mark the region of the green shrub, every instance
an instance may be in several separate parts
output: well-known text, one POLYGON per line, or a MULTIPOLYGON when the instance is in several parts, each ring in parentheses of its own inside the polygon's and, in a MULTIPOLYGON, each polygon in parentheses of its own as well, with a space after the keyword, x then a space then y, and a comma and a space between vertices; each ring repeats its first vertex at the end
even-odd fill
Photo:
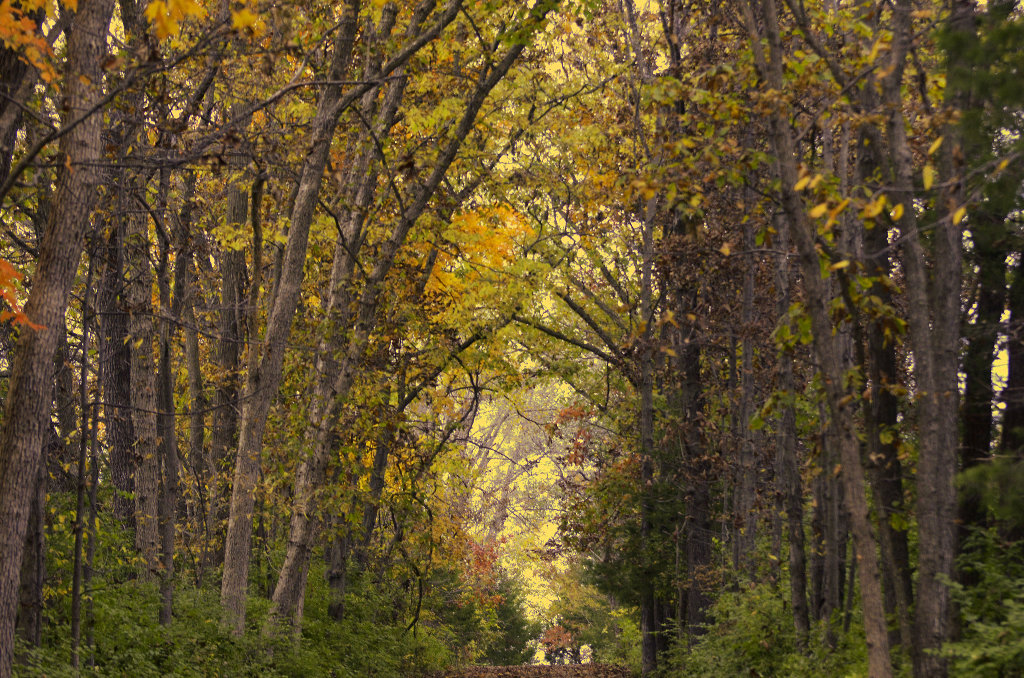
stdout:
POLYGON ((952 675, 974 678, 1011 678, 1024 675, 1024 544, 1002 539, 996 529, 975 531, 966 541, 958 565, 965 580, 973 582, 969 588, 952 582, 953 596, 962 614, 962 638, 943 647, 942 654, 951 660, 952 675))
POLYGON ((855 622, 849 633, 840 639, 834 651, 823 642, 824 628, 820 626, 813 630, 806 653, 799 650, 792 616, 787 602, 788 592, 774 585, 746 583, 737 590, 722 593, 712 606, 710 613, 713 620, 707 630, 691 648, 681 643, 671 650, 664 675, 668 678, 725 678, 733 676, 759 676, 775 678, 826 675, 836 678, 867 676, 866 657, 862 631, 855 622))

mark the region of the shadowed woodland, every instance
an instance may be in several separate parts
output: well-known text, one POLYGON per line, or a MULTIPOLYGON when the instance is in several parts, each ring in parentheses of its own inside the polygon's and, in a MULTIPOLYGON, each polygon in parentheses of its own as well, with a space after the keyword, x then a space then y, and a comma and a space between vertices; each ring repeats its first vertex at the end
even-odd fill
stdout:
POLYGON ((1010 677, 1024 674, 1024 141, 1024 15, 1012 0, 660 0, 304 0, 0 0, 0 678, 12 676, 731 676, 1010 677))

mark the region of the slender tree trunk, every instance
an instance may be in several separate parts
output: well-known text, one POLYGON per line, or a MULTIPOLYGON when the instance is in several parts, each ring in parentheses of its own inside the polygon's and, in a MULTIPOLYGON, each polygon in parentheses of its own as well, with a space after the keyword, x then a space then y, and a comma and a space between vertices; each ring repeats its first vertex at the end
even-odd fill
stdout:
MULTIPOLYGON (((91 411, 90 440, 90 452, 89 467, 90 471, 89 488, 88 540, 82 572, 82 588, 84 593, 86 606, 84 617, 86 632, 86 646, 94 649, 94 629, 92 583, 92 576, 94 568, 96 544, 98 539, 97 497, 99 480, 98 438, 99 402, 93 401, 91 411)), ((97 363, 97 384, 102 383, 103 363, 97 363)), ((94 654, 90 654, 87 665, 91 666, 94 662, 94 654)))
MULTIPOLYGON (((639 409, 637 413, 639 433, 641 499, 640 504, 640 548, 646 551, 650 542, 654 509, 652 491, 654 476, 654 361, 650 321, 653 316, 654 223, 656 199, 648 200, 643 215, 640 282, 640 313, 645 325, 645 330, 638 340, 637 363, 634 381, 639 397, 639 409)), ((641 642, 641 671, 643 678, 651 677, 658 667, 658 640, 659 626, 653 572, 644 571, 640 600, 641 642)))
MULTIPOLYGON (((775 154, 783 210, 790 227, 789 235, 796 246, 807 297, 806 307, 811 321, 814 348, 822 373, 833 426, 836 432, 840 463, 839 473, 859 561, 858 570, 870 675, 874 678, 888 678, 893 675, 874 537, 872 533, 867 501, 865 477, 854 420, 854 407, 844 385, 843 373, 845 364, 835 337, 829 312, 826 282, 822 278, 814 225, 809 222, 802 199, 793 188, 798 181, 797 156, 787 113, 774 109, 769 118, 770 138, 775 154)), ((761 17, 768 46, 767 54, 761 42, 762 36, 754 17, 755 6, 742 7, 757 66, 768 87, 781 91, 783 84, 783 49, 775 0, 763 0, 761 17)))
POLYGON ((77 486, 73 564, 73 573, 71 609, 71 664, 76 670, 79 666, 79 646, 81 626, 81 588, 84 556, 83 545, 86 526, 85 506, 87 483, 86 475, 88 446, 91 436, 87 427, 89 406, 88 397, 89 332, 90 326, 89 299, 91 290, 95 257, 90 255, 86 286, 82 304, 82 342, 79 389, 81 431, 79 441, 79 452, 77 462, 77 486))
MULTIPOLYGON (((465 110, 454 133, 437 158, 429 178, 417 188, 389 238, 379 248, 375 264, 358 299, 351 337, 346 343, 327 344, 328 350, 320 352, 322 363, 307 440, 315 441, 312 453, 302 464, 296 477, 295 503, 290 528, 289 545, 275 591, 271 623, 295 619, 305 588, 304 574, 307 570, 310 554, 314 507, 312 503, 315 490, 322 485, 334 427, 340 412, 340 401, 347 395, 361 362, 376 322, 376 313, 386 278, 410 230, 423 213, 440 185, 463 142, 472 130, 480 109, 493 88, 507 73, 526 45, 518 44, 508 48, 504 56, 482 75, 468 98, 465 110), (328 358, 343 347, 345 352, 340 363, 328 358)), ((350 256, 341 252, 338 244, 333 275, 329 317, 333 317, 348 305, 349 293, 344 283, 349 277, 345 274, 354 264, 350 256)), ((455 15, 452 4, 438 21, 446 26, 455 15)), ((415 18, 411 30, 419 30, 415 18)))
POLYGON ((126 526, 134 527, 134 457, 132 448, 135 440, 130 408, 131 386, 131 353, 128 331, 128 320, 123 271, 124 265, 123 219, 112 219, 104 250, 105 263, 97 302, 101 328, 99 355, 103 375, 102 379, 105 434, 109 455, 111 482, 114 491, 113 502, 114 515, 126 526))
MULTIPOLYGON (((872 395, 864 404, 867 457, 873 486, 881 543, 882 568, 887 613, 895 616, 899 623, 898 634, 891 638, 893 645, 898 641, 909 651, 913 646, 910 612, 913 592, 907 529, 898 529, 898 521, 905 516, 902 463, 899 459, 897 434, 899 403, 892 389, 900 383, 896 352, 896 336, 885 334, 885 328, 878 322, 872 322, 867 329, 868 373, 872 395)), ((877 227, 864 232, 865 260, 869 275, 880 279, 870 289, 884 305, 891 306, 893 302, 889 285, 884 284, 891 272, 888 250, 888 230, 877 227)))
POLYGON ((193 256, 192 218, 194 205, 195 173, 190 173, 186 179, 186 193, 179 217, 178 242, 175 263, 175 304, 184 336, 184 358, 187 375, 190 407, 187 465, 191 470, 195 487, 196 505, 191 509, 194 531, 187 537, 191 543, 202 542, 196 570, 196 585, 201 588, 206 570, 210 564, 212 548, 211 539, 211 504, 212 486, 218 470, 207 454, 205 424, 208 401, 204 387, 199 344, 198 317, 195 310, 202 297, 195 276, 193 256))
MULTIPOLYGON (((947 673, 946 661, 935 653, 952 635, 952 609, 948 584, 954 574, 956 495, 954 481, 957 466, 959 381, 958 369, 962 250, 961 228, 951 219, 951 212, 963 198, 959 195, 953 151, 959 152, 956 130, 948 129, 940 174, 949 180, 935 198, 934 225, 930 256, 921 237, 921 226, 915 209, 905 209, 899 223, 901 237, 900 258, 906 278, 909 335, 913 351, 920 435, 920 451, 917 470, 919 557, 914 658, 914 673, 919 678, 940 678, 947 673)), ((893 11, 892 73, 883 83, 883 100, 890 107, 887 129, 896 200, 910 200, 918 195, 915 186, 915 168, 900 104, 904 64, 914 36, 911 23, 912 3, 907 0, 898 0, 893 11)), ((959 1, 955 3, 949 21, 954 30, 963 30, 958 24, 971 21, 974 5, 959 1)))
MULTIPOLYGON (((779 508, 786 518, 790 587, 790 595, 798 646, 802 650, 806 649, 810 625, 810 616, 808 607, 803 494, 797 447, 796 414, 794 400, 797 394, 793 370, 793 359, 791 353, 783 352, 779 357, 779 388, 786 395, 787 401, 778 422, 776 441, 776 471, 778 486, 779 508)), ((790 276, 787 258, 789 248, 787 238, 781 237, 778 244, 784 255, 778 258, 776 273, 776 286, 778 293, 777 311, 780 318, 790 308, 790 276)), ((779 230, 781 236, 785 234, 785 228, 779 230)))
MULTIPOLYGON (((211 490, 211 505, 212 521, 218 536, 218 546, 214 554, 214 562, 221 562, 223 558, 222 536, 227 518, 230 495, 229 471, 233 466, 231 451, 235 449, 237 441, 239 406, 238 397, 238 385, 243 337, 242 333, 245 293, 245 252, 241 249, 227 248, 219 252, 219 269, 222 281, 218 314, 218 338, 216 346, 217 375, 213 400, 211 432, 211 453, 214 484, 211 490)), ((229 228, 242 229, 246 222, 248 207, 248 193, 236 182, 228 187, 226 223, 229 228)))
POLYGON ((750 419, 753 413, 754 392, 752 358, 753 344, 750 335, 753 316, 755 263, 752 254, 754 247, 753 227, 747 222, 743 234, 745 257, 740 329, 742 338, 739 342, 733 339, 733 364, 738 363, 738 409, 735 416, 733 436, 739 446, 738 465, 738 480, 735 487, 736 496, 733 503, 736 516, 737 533, 734 543, 734 563, 738 570, 752 577, 753 571, 757 523, 756 509, 758 464, 756 459, 754 433, 749 427, 750 419), (738 348, 740 355, 735 355, 738 348))
MULTIPOLYGON (((161 553, 161 600, 160 623, 166 626, 172 622, 175 571, 174 556, 176 538, 179 491, 179 463, 174 401, 174 375, 171 359, 174 336, 172 325, 177 326, 180 320, 181 290, 176 293, 175 304, 171 303, 171 287, 169 267, 169 256, 172 243, 168 241, 161 247, 158 283, 161 308, 171 316, 160 321, 159 333, 159 365, 157 403, 159 412, 158 421, 162 466, 162 487, 160 507, 161 553)), ((168 180, 167 172, 162 172, 161 196, 167 196, 168 180)), ((187 268, 187 257, 178 257, 175 266, 187 268)))
MULTIPOLYGON (((296 307, 303 278, 308 235, 330 149, 330 144, 341 112, 338 108, 342 95, 341 84, 331 84, 323 88, 312 127, 311 146, 302 169, 292 213, 280 278, 259 356, 255 347, 249 351, 252 355, 243 394, 238 446, 225 547, 225 557, 221 593, 224 621, 236 635, 241 635, 244 629, 254 498, 264 431, 271 403, 279 387, 286 342, 296 307)), ((339 83, 348 71, 357 25, 359 1, 353 0, 345 8, 343 21, 336 38, 329 80, 339 83)))
POLYGON ((102 117, 90 113, 100 98, 101 65, 113 0, 87 0, 79 5, 67 49, 68 53, 65 97, 68 113, 63 123, 84 116, 83 121, 62 138, 65 162, 59 164, 58 179, 48 226, 39 247, 39 258, 25 312, 35 327, 23 327, 16 351, 0 434, 0 678, 10 678, 18 583, 34 478, 39 468, 52 393, 52 360, 63 326, 68 294, 79 264, 87 218, 95 204, 98 175, 92 168, 101 159, 100 136, 102 117))

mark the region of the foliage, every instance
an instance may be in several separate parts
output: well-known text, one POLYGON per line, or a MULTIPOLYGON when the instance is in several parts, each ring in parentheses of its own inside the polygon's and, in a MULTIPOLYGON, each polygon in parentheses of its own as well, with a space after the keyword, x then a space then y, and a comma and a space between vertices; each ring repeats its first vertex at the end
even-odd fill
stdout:
MULTIPOLYGON (((961 497, 974 501, 985 507, 986 512, 1005 534, 1024 534, 1024 495, 1020 490, 1024 481, 1024 461, 1017 458, 994 458, 991 463, 978 465, 961 473, 958 479, 961 497)), ((972 563, 965 563, 969 568, 972 563)))
POLYGON ((497 598, 493 611, 494 625, 489 638, 484 647, 481 659, 483 663, 499 666, 509 666, 529 663, 533 658, 535 651, 535 640, 539 634, 540 628, 539 623, 529 618, 525 607, 523 583, 504 570, 499 576, 493 593, 497 598))
POLYGON ((815 628, 806 652, 799 649, 785 589, 773 584, 749 582, 742 582, 737 589, 720 593, 710 609, 712 621, 690 648, 683 642, 672 650, 671 668, 664 675, 670 678, 716 678, 722 676, 798 677, 815 675, 854 678, 867 676, 866 656, 860 637, 863 632, 854 625, 848 633, 839 638, 836 648, 831 650, 823 641, 824 629, 820 624, 815 628))
MULTIPOLYGON (((570 649, 588 648, 591 661, 595 663, 620 665, 635 671, 640 671, 640 637, 637 608, 623 605, 615 600, 615 596, 602 593, 595 584, 589 583, 593 578, 586 570, 570 563, 564 570, 558 570, 551 576, 549 584, 556 598, 548 608, 548 614, 551 620, 547 629, 562 629, 567 636, 570 649)), ((557 633, 550 636, 556 639, 557 633)))
MULTIPOLYGON (((156 624, 159 596, 155 586, 134 582, 98 586, 94 595, 96 650, 91 666, 82 670, 80 675, 111 676, 261 676, 297 678, 314 675, 359 678, 365 676, 404 677, 442 668, 450 661, 433 629, 423 628, 415 635, 406 632, 405 625, 372 614, 388 607, 388 602, 371 589, 352 594, 348 602, 354 614, 340 624, 327 617, 327 592, 321 578, 315 578, 309 592, 306 618, 299 643, 289 637, 267 638, 259 632, 268 609, 268 600, 251 600, 250 621, 254 631, 241 638, 234 637, 219 623, 219 603, 216 591, 181 587, 174 622, 166 628, 156 624)), ((50 625, 41 648, 18 647, 24 662, 15 666, 15 676, 79 676, 67 664, 70 637, 67 622, 50 625)))
POLYGON ((974 530, 966 540, 959 564, 961 575, 972 581, 968 588, 958 582, 950 582, 964 622, 960 639, 943 646, 942 654, 952 660, 953 676, 988 678, 1007 678, 1024 674, 1024 545, 1019 541, 1007 541, 996 528, 974 530))

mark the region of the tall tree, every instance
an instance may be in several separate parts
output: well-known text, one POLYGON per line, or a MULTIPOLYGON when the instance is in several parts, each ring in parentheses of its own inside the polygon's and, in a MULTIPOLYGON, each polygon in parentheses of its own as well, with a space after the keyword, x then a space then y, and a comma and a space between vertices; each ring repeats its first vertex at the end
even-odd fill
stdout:
POLYGON ((90 0, 81 4, 73 20, 66 64, 67 110, 62 123, 69 128, 60 145, 65 161, 59 175, 51 212, 39 251, 39 259, 25 312, 32 325, 24 326, 17 347, 0 436, 0 546, 0 678, 10 677, 19 576, 33 480, 39 466, 52 388, 51 367, 58 338, 62 333, 64 311, 82 251, 86 222, 81 216, 91 213, 100 176, 92 169, 102 158, 100 134, 102 123, 98 108, 103 99, 101 62, 106 48, 106 37, 113 5, 112 0, 90 0))

